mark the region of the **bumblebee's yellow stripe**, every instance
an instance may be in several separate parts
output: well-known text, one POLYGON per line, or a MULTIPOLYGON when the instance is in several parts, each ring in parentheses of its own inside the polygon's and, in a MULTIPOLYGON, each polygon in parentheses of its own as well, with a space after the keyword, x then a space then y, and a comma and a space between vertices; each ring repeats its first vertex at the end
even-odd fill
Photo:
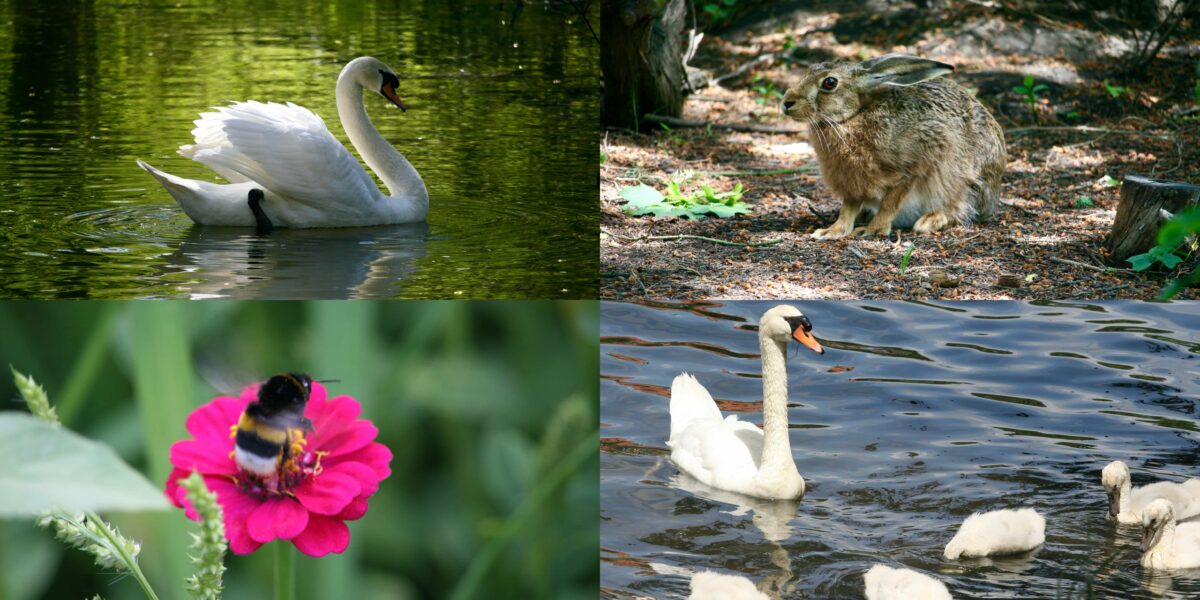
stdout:
POLYGON ((273 427, 257 421, 243 412, 239 420, 238 427, 239 430, 251 432, 263 440, 271 444, 282 445, 288 442, 288 434, 286 429, 282 428, 273 427))

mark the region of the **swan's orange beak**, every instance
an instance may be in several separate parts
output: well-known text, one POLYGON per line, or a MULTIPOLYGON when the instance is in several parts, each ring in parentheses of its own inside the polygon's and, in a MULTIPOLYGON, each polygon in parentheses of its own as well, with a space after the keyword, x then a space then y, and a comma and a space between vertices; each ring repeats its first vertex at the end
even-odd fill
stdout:
POLYGON ((403 102, 398 96, 394 86, 390 85, 384 85, 381 90, 384 96, 390 101, 402 110, 406 112, 407 108, 403 102))
POLYGON ((805 331, 803 327, 797 327, 793 332, 793 339, 794 339, 815 352, 822 355, 824 352, 823 348, 811 333, 807 331, 805 331))

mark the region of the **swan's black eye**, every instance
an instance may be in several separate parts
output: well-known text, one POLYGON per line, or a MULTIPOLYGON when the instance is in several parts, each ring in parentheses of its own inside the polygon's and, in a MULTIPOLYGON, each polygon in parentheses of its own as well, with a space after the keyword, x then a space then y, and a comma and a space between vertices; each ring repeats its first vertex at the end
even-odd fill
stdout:
POLYGON ((822 81, 821 86, 822 90, 830 91, 834 90, 838 84, 838 80, 833 77, 827 77, 822 81))
POLYGON ((379 69, 383 80, 382 88, 390 88, 394 90, 398 87, 399 83, 398 77, 393 73, 379 69))

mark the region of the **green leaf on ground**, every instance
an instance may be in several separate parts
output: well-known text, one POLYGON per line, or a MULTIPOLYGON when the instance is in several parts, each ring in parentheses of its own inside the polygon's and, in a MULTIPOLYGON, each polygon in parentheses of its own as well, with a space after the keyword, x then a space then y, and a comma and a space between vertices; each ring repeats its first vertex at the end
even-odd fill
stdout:
POLYGON ((750 209, 742 200, 743 188, 739 182, 729 192, 717 192, 706 185, 685 195, 677 181, 670 181, 665 194, 645 185, 626 186, 618 194, 627 201, 621 208, 628 214, 635 216, 650 214, 656 219, 682 217, 698 220, 707 215, 723 218, 749 213, 750 209))

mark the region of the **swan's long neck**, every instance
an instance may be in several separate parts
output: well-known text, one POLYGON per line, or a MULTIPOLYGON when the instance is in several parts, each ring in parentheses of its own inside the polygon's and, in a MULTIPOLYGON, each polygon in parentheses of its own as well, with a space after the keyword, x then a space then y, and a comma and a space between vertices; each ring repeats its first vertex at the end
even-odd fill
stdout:
POLYGON ((428 210, 428 196, 424 183, 417 171, 405 157, 381 136, 368 117, 362 99, 362 87, 355 79, 354 73, 345 69, 336 83, 336 101, 341 122, 352 144, 366 163, 385 183, 392 198, 413 204, 413 209, 428 210))
POLYGON ((796 471, 796 467, 792 456, 788 428, 787 402, 788 396, 785 357, 786 346, 760 334, 760 345, 763 367, 763 390, 764 436, 760 472, 768 473, 784 470, 796 471))
MULTIPOLYGON (((1130 479, 1126 476, 1120 488, 1118 506, 1118 514, 1124 515, 1131 514, 1131 505, 1132 485, 1130 479)), ((1140 522, 1140 513, 1137 518, 1140 522)))

